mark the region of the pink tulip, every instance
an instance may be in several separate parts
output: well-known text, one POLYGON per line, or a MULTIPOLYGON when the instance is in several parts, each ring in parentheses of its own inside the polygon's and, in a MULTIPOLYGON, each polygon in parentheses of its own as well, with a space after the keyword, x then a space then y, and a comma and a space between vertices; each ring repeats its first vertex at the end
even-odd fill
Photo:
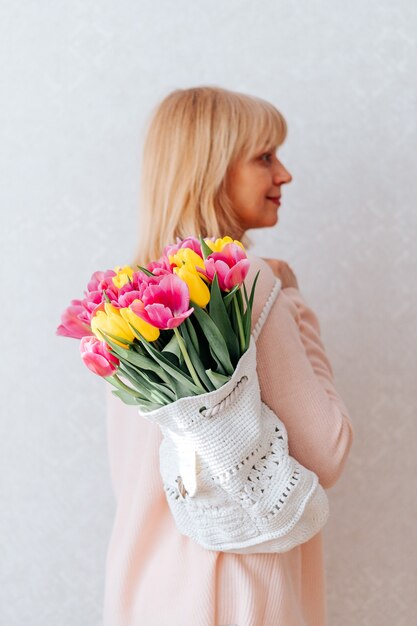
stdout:
POLYGON ((112 270, 94 272, 89 281, 82 300, 78 299, 72 300, 70 304, 61 316, 61 323, 56 330, 56 334, 59 335, 79 339, 87 335, 91 335, 90 322, 99 306, 105 301, 104 291, 112 302, 117 301, 118 293, 118 289, 113 283, 112 278, 117 274, 112 270))
POLYGON ((115 271, 111 270, 107 270, 105 271, 97 271, 93 273, 87 285, 87 291, 90 292, 101 291, 110 287, 116 289, 115 285, 113 283, 112 278, 117 275, 115 271))
POLYGON ((221 291, 231 290, 234 286, 243 282, 247 275, 250 264, 245 252, 241 247, 233 243, 228 243, 221 252, 215 252, 210 254, 205 261, 205 275, 212 281, 216 272, 218 279, 221 291))
POLYGON ((105 377, 113 375, 117 369, 119 361, 114 355, 110 353, 106 344, 104 341, 100 341, 97 337, 89 335, 91 336, 84 336, 80 342, 80 349, 81 357, 84 363, 91 371, 100 376, 105 377))
POLYGON ((138 291, 138 290, 131 289, 119 294, 118 303, 115 308, 125 308, 129 306, 137 299, 141 299, 141 295, 143 292, 143 290, 138 291))
POLYGON ((85 306, 84 301, 78 300, 72 300, 71 303, 63 313, 61 317, 61 323, 56 330, 57 335, 79 339, 87 335, 91 335, 91 330, 89 322, 91 318, 88 311, 85 306))
POLYGON ((171 256, 173 256, 177 253, 179 249, 184 248, 190 248, 195 252, 201 257, 203 257, 201 249, 201 245, 199 240, 195 237, 190 236, 182 240, 177 236, 177 243, 169 245, 164 248, 164 255, 167 259, 171 256))
POLYGON ((167 256, 163 255, 156 261, 153 261, 148 264, 146 269, 150 271, 156 276, 167 274, 172 274, 172 270, 167 256))
POLYGON ((159 282, 159 278, 154 275, 149 275, 139 270, 133 274, 132 279, 132 288, 140 291, 146 288, 150 284, 156 284, 159 282))
POLYGON ((189 290, 186 283, 174 274, 168 274, 157 277, 159 282, 149 284, 142 294, 142 298, 137 300, 130 305, 130 309, 143 320, 160 329, 171 329, 180 325, 194 310, 194 308, 189 308, 189 290))
POLYGON ((157 284, 161 279, 157 276, 149 276, 142 271, 138 271, 133 274, 131 283, 126 283, 119 291, 117 303, 113 303, 116 308, 127 308, 133 301, 138 299, 141 300, 144 292, 150 284, 157 284))
POLYGON ((112 304, 117 303, 118 293, 118 288, 114 284, 112 278, 118 274, 112 270, 107 270, 105 271, 97 271, 93 273, 87 285, 87 289, 84 293, 85 297, 85 306, 90 312, 90 320, 93 315, 97 306, 101 304, 105 300, 104 291, 112 304))
POLYGON ((182 248, 190 248, 195 251, 202 258, 201 245, 198 239, 190 236, 182 240, 178 236, 176 244, 170 244, 164 247, 162 256, 156 261, 152 262, 147 265, 147 269, 157 276, 173 273, 173 268, 176 264, 170 264, 169 257, 174 255, 182 248))

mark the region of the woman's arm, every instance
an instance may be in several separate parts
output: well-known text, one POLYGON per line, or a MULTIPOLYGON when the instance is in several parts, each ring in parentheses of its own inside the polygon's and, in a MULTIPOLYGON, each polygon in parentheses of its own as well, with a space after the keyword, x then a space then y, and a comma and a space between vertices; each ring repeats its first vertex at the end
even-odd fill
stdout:
POLYGON ((352 443, 353 431, 347 408, 338 393, 334 385, 332 368, 321 340, 319 323, 315 314, 307 305, 298 289, 294 287, 283 288, 258 339, 259 349, 258 353, 259 375, 263 400, 284 421, 288 434, 290 454, 302 464, 316 473, 323 487, 330 488, 336 483, 342 472, 352 443))

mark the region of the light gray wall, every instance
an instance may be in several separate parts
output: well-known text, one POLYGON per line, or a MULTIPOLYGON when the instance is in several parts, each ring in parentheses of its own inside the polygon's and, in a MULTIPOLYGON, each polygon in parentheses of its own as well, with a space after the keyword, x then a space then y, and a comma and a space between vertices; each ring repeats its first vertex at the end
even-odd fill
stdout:
POLYGON ((293 175, 293 183, 285 188, 278 227, 254 233, 259 254, 287 259, 297 273, 301 291, 320 319, 323 339, 335 371, 337 386, 351 412, 357 437, 344 476, 330 493, 332 515, 325 531, 330 625, 409 626, 416 615, 416 498, 411 496, 416 474, 416 288, 417 178, 415 174, 417 74, 417 6, 408 0, 358 0, 236 1, 63 1, 30 0, 0 4, 1 88, 0 170, 2 281, 1 420, 0 623, 9 626, 100 625, 105 558, 114 512, 106 449, 103 381, 88 373, 79 359, 77 342, 53 336, 60 314, 71 298, 79 297, 93 270, 129 262, 134 251, 140 151, 144 125, 151 108, 172 88, 214 84, 258 95, 272 101, 287 117, 290 135, 280 154, 293 175))

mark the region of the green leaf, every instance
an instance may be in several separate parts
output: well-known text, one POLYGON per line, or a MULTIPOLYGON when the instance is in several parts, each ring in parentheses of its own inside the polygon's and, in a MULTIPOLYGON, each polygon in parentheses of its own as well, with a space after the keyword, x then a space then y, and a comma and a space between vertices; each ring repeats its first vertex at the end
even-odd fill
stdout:
POLYGON ((161 352, 169 352, 175 355, 180 363, 183 358, 177 339, 174 333, 172 337, 170 340, 165 346, 162 350, 161 352))
POLYGON ((186 348, 190 357, 191 361, 200 380, 203 384, 207 391, 213 391, 214 387, 211 382, 205 371, 205 369, 201 361, 199 354, 196 350, 186 327, 183 323, 179 327, 186 344, 186 348))
POLYGON ((112 390, 113 394, 121 399, 125 404, 138 406, 141 411, 146 412, 161 408, 162 405, 158 403, 152 402, 146 399, 134 398, 128 393, 122 390, 112 390))
POLYGON ((252 310, 249 305, 249 301, 245 283, 243 283, 246 308, 245 312, 242 317, 245 339, 245 352, 249 346, 251 327, 252 319, 252 310))
MULTIPOLYGON (((190 389, 188 385, 183 384, 177 380, 172 379, 172 386, 175 392, 177 400, 178 399, 183 397, 187 397, 191 395, 198 395, 198 394, 190 392, 190 389)), ((198 392, 201 393, 201 390, 198 392)))
POLYGON ((191 316, 184 321, 189 321, 196 336, 198 344, 198 349, 197 351, 200 357, 200 359, 204 365, 204 369, 216 367, 216 362, 211 353, 210 348, 209 342, 196 318, 191 315, 191 316))
POLYGON ((163 395, 167 398, 168 402, 172 402, 177 399, 175 391, 171 388, 173 387, 171 380, 167 385, 159 380, 156 380, 152 378, 154 376, 152 372, 148 373, 144 371, 140 371, 139 373, 148 384, 152 386, 152 388, 157 390, 163 393, 163 395))
POLYGON ((231 304, 230 308, 228 313, 231 321, 232 326, 235 330, 236 333, 238 333, 238 324, 237 320, 235 307, 233 303, 234 301, 233 299, 230 304, 231 304))
POLYGON ((234 370, 231 362, 226 342, 222 334, 208 314, 200 307, 196 303, 192 302, 191 303, 194 308, 193 316, 195 316, 203 331, 208 341, 211 353, 213 357, 218 365, 220 373, 222 373, 231 375, 234 370))
POLYGON ((113 394, 121 399, 125 404, 132 405, 139 405, 140 403, 140 399, 135 397, 131 395, 127 392, 121 389, 116 389, 118 390, 112 390, 112 394, 113 394))
POLYGON ((164 382, 169 382, 166 372, 150 357, 138 353, 139 346, 136 344, 132 344, 130 349, 126 349, 122 348, 110 340, 107 340, 111 348, 111 351, 118 357, 121 362, 127 362, 136 367, 142 370, 149 370, 155 372, 164 382))
POLYGON ((163 354, 158 352, 138 331, 136 331, 140 338, 143 346, 161 367, 173 378, 178 381, 189 390, 189 395, 197 395, 201 393, 201 391, 194 383, 191 377, 173 364, 163 354))
POLYGON ((252 309, 253 304, 255 289, 256 283, 258 279, 260 271, 259 269, 255 277, 254 281, 252 285, 251 292, 249 300, 249 307, 251 311, 252 309))
POLYGON ((217 389, 224 385, 229 379, 230 381, 230 376, 226 376, 221 374, 217 372, 213 372, 211 369, 207 369, 206 372, 207 376, 208 376, 215 387, 217 389))
MULTIPOLYGON (((200 354, 200 347, 197 334, 195 329, 189 316, 184 320, 184 322, 189 334, 194 347, 198 354, 200 354)), ((182 324, 181 327, 183 326, 182 324)))
POLYGON ((102 330, 100 330, 100 332, 105 338, 110 337, 115 340, 118 341, 123 342, 121 343, 130 345, 134 342, 129 340, 128 340, 125 338, 120 337, 116 335, 110 334, 112 333, 107 333, 102 330))
POLYGON ((136 370, 132 369, 126 364, 120 363, 118 374, 122 377, 126 378, 132 385, 136 393, 146 399, 149 392, 149 385, 143 382, 136 370))
POLYGON ((239 284, 235 285, 231 291, 227 293, 227 294, 223 299, 224 303, 227 307, 230 306, 231 303, 234 295, 239 288, 239 284))
POLYGON ((171 364, 178 368, 182 370, 182 366, 184 362, 184 360, 182 354, 181 354, 179 359, 174 353, 168 351, 164 353, 165 358, 169 360, 171 364))
POLYGON ((203 256, 204 261, 211 253, 212 255, 212 251, 210 248, 204 240, 200 233, 198 237, 201 245, 201 249, 203 256))
POLYGON ((211 295, 209 305, 209 315, 218 328, 225 340, 232 362, 236 365, 240 357, 239 343, 233 328, 221 294, 217 274, 215 274, 212 284, 211 291, 211 295))
MULTIPOLYGON (((164 384, 165 381, 157 374, 151 370, 149 369, 147 370, 143 369, 135 368, 137 372, 139 372, 141 376, 142 376, 148 381, 153 384, 157 384, 160 385, 164 384)), ((161 370, 163 372, 162 367, 161 370)))
POLYGON ((136 265, 136 267, 147 275, 150 276, 154 276, 154 274, 146 268, 142 266, 138 265, 136 265))
POLYGON ((139 406, 139 409, 144 413, 146 413, 161 408, 161 405, 151 402, 141 402, 139 406))
POLYGON ((245 297, 246 307, 248 304, 248 296, 245 282, 243 282, 244 293, 245 297))
POLYGON ((135 390, 131 388, 131 392, 127 391, 126 387, 127 387, 123 382, 119 380, 116 376, 112 375, 113 376, 104 377, 105 380, 118 389, 125 391, 127 393, 131 393, 132 395, 136 395, 136 390, 135 390))
MULTIPOLYGON (((130 350, 122 348, 108 340, 111 345, 111 351, 114 351, 116 355, 122 363, 128 362, 142 370, 154 371, 165 383, 168 388, 175 393, 175 399, 189 395, 192 395, 188 383, 182 384, 175 376, 172 372, 167 372, 164 368, 160 366, 144 347, 143 342, 133 344, 130 350), (145 354, 140 354, 139 351, 144 351, 145 354)), ((169 361, 172 357, 172 365, 176 368, 175 356, 168 352, 166 357, 169 361)))
MULTIPOLYGON (((253 303, 255 291, 256 283, 258 279, 260 270, 256 274, 254 281, 252 285, 251 292, 249 299, 248 300, 247 291, 244 283, 244 291, 246 303, 246 309, 243 315, 243 321, 245 340, 245 352, 249 346, 251 330, 252 314, 253 303)), ((243 301, 240 293, 240 305, 243 310, 243 301)))
POLYGON ((139 391, 144 398, 150 397, 155 397, 158 401, 162 400, 166 404, 175 400, 175 395, 173 391, 162 383, 152 381, 147 377, 146 373, 139 370, 126 364, 122 364, 120 368, 123 373, 128 379, 139 391))

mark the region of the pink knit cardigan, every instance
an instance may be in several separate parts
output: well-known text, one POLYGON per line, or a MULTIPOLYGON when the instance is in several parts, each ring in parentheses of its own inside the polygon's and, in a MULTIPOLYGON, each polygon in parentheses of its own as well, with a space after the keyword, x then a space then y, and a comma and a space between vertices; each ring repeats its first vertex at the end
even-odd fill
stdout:
MULTIPOLYGON (((125 405, 111 393, 108 385, 107 398, 108 442, 112 483, 116 501, 116 514, 107 554, 104 602, 104 626, 323 626, 327 624, 322 533, 287 553, 242 555, 207 551, 177 530, 166 501, 159 472, 159 447, 162 438, 158 426, 139 417, 134 407, 125 405)), ((352 443, 353 431, 347 409, 334 386, 332 368, 324 350, 317 318, 305 302, 299 290, 292 287, 281 290, 257 341, 257 365, 262 399, 280 418, 287 428, 290 454, 316 474, 325 490, 332 487, 341 475, 352 443)), ((251 268, 245 283, 250 288, 257 270, 261 270, 257 284, 253 312, 253 328, 272 287, 275 275, 265 261, 249 253, 251 268)))

